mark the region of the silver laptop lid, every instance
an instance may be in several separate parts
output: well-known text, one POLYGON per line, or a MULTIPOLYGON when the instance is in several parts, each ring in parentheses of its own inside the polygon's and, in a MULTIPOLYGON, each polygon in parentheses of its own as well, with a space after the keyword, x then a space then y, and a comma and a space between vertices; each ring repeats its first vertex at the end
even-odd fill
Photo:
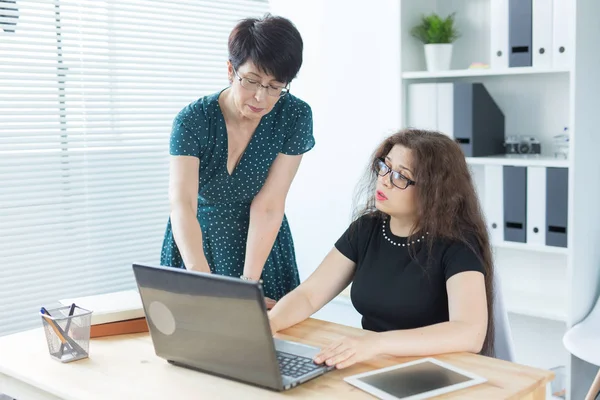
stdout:
POLYGON ((218 375, 275 389, 282 388, 282 381, 260 284, 217 275, 200 273, 175 268, 148 266, 134 264, 133 268, 143 304, 156 354, 172 362, 218 375))

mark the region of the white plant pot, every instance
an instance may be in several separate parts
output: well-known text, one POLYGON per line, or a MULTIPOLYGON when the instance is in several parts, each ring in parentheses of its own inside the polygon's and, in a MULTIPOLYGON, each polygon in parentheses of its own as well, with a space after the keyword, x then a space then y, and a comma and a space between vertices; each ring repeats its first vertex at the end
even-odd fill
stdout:
POLYGON ((429 71, 442 71, 450 69, 451 58, 452 54, 452 44, 424 44, 427 69, 429 71))

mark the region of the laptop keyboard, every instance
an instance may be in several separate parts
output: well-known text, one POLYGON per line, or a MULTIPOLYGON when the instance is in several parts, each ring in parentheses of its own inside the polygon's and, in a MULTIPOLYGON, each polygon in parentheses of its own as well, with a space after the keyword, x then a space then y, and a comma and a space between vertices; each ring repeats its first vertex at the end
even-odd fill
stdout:
POLYGON ((291 377, 296 378, 311 372, 323 366, 314 363, 314 361, 310 358, 298 356, 278 351, 277 356, 281 373, 282 375, 291 377))

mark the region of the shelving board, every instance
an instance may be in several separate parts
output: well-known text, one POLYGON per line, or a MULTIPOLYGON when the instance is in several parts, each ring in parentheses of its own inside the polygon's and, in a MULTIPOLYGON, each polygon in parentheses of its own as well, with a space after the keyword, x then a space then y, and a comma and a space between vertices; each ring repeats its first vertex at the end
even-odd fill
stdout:
POLYGON ((500 76, 532 74, 561 74, 570 73, 569 69, 545 68, 523 67, 516 67, 512 68, 499 69, 483 68, 462 69, 439 71, 409 71, 402 73, 402 78, 406 80, 432 79, 443 78, 483 77, 490 76, 500 76))
POLYGON ((522 166, 558 167, 569 167, 569 160, 547 156, 539 156, 531 155, 533 156, 517 155, 495 155, 497 156, 479 157, 466 157, 467 163, 471 165, 499 165, 522 166))
POLYGON ((568 255, 568 249, 563 247, 539 245, 524 243, 513 242, 505 241, 500 242, 495 242, 491 244, 495 247, 499 248, 538 252, 555 254, 568 255))
POLYGON ((504 299, 506 306, 508 312, 527 316, 543 318, 551 320, 565 322, 567 319, 567 314, 566 297, 560 293, 547 293, 541 294, 521 292, 508 289, 504 291, 504 299))

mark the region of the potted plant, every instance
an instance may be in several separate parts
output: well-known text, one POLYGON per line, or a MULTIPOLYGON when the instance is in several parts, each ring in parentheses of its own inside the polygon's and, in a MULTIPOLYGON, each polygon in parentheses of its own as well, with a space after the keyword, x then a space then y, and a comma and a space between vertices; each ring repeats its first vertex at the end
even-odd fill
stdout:
POLYGON ((424 43, 426 62, 428 71, 437 71, 450 69, 450 64, 452 53, 452 44, 460 35, 456 28, 454 18, 456 13, 453 13, 444 18, 435 13, 422 16, 420 23, 412 28, 411 33, 417 39, 424 43))

